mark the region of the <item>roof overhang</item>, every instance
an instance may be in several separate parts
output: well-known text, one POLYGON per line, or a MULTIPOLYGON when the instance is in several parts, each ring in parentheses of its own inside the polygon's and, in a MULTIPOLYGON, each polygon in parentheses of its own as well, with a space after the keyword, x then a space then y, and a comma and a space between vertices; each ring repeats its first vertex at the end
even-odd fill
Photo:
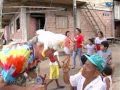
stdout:
MULTIPOLYGON (((73 0, 4 0, 3 5, 3 10, 2 25, 4 26, 8 24, 9 24, 10 21, 14 14, 15 15, 17 13, 19 13, 20 8, 23 7, 27 8, 31 9, 29 8, 35 8, 33 9, 38 8, 40 9, 41 7, 41 10, 54 10, 54 8, 56 12, 57 10, 55 9, 61 10, 63 8, 72 8, 73 4, 73 0), (56 8, 57 7, 59 8, 56 8)), ((77 6, 82 6, 82 5, 86 3, 81 0, 77 0, 77 6)))

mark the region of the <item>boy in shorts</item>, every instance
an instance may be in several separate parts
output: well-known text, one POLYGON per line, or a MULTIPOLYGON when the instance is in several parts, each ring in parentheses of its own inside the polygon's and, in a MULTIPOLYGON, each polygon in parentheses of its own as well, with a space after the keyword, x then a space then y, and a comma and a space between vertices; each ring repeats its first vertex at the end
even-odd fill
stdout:
POLYGON ((45 85, 48 86, 52 81, 53 83, 54 79, 57 85, 57 88, 64 88, 64 86, 61 86, 58 81, 59 77, 59 72, 60 64, 58 60, 58 56, 57 58, 58 54, 59 53, 54 50, 54 49, 48 49, 45 53, 46 57, 48 57, 50 61, 49 66, 50 64, 50 76, 49 77, 50 81, 45 85))

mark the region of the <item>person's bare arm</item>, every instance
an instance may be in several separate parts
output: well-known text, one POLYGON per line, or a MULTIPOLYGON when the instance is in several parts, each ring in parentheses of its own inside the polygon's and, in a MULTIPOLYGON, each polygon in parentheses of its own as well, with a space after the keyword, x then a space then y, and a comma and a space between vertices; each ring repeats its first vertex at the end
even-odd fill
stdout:
POLYGON ((113 63, 112 62, 112 55, 109 55, 107 58, 108 61, 106 62, 109 64, 113 63))
POLYGON ((110 88, 110 82, 109 78, 107 78, 105 79, 106 85, 106 90, 109 90, 110 88))
POLYGON ((56 55, 56 60, 58 64, 59 68, 61 68, 60 62, 58 60, 56 55))

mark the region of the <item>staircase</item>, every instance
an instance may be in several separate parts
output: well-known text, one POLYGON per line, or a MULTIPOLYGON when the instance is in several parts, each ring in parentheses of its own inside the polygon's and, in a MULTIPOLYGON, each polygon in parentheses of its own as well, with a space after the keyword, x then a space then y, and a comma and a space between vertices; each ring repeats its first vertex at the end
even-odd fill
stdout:
POLYGON ((92 5, 90 3, 86 3, 81 9, 81 10, 86 18, 88 20, 92 27, 95 34, 97 34, 98 31, 103 31, 104 34, 106 34, 106 26, 105 25, 99 16, 96 12, 92 5))

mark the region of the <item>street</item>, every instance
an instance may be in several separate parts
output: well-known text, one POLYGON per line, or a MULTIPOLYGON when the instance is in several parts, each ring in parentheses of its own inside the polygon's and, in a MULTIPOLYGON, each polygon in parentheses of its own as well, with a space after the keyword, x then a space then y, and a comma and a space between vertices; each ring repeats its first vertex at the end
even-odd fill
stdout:
MULTIPOLYGON (((113 87, 112 85, 113 90, 120 90, 120 86, 119 88, 120 82, 120 69, 119 71, 120 65, 120 57, 119 59, 120 53, 120 45, 118 44, 112 44, 114 45, 110 45, 110 49, 112 50, 113 63, 115 64, 115 71, 113 77, 113 87)), ((47 74, 49 72, 49 68, 48 63, 49 62, 45 61, 41 63, 41 72, 44 72, 44 70, 47 74), (44 64, 44 68, 43 66, 44 64)), ((79 65, 80 65, 78 60, 77 67, 76 69, 71 69, 70 71, 70 75, 72 75, 78 72, 80 68, 79 65)), ((54 82, 50 84, 48 88, 48 90, 54 90, 58 90, 54 88, 56 88, 56 86, 55 82, 54 82)), ((64 82, 63 84, 62 71, 61 69, 60 72, 61 70, 60 75, 61 73, 60 78, 59 80, 61 85, 65 85, 64 82)), ((63 89, 57 89, 60 90, 70 90, 69 87, 69 85, 66 85, 66 87, 63 89)), ((60 58, 63 59, 63 57, 60 58)))
MULTIPOLYGON (((113 85, 112 86, 113 90, 120 90, 120 86, 119 88, 120 82, 120 69, 119 71, 120 66, 120 62, 119 58, 120 54, 119 51, 120 53, 120 45, 118 44, 112 44, 114 45, 110 45, 110 49, 112 50, 113 60, 114 65, 115 63, 115 71, 113 77, 113 85)), ((54 82, 50 83, 47 90, 70 90, 70 86, 65 84, 64 84, 63 79, 63 78, 62 74, 63 76, 62 69, 60 69, 60 77, 59 81, 60 85, 63 85, 66 87, 63 89, 56 89, 56 83, 54 82)), ((49 64, 48 60, 44 60, 46 61, 42 61, 40 64, 40 70, 41 74, 47 74, 47 78, 49 75, 48 76, 49 72, 49 64)), ((28 90, 37 90, 35 88, 31 86, 31 89, 30 87, 26 89, 24 86, 24 88, 16 86, 12 85, 14 86, 2 86, 2 84, 0 84, 0 88, 1 86, 0 90, 9 90, 7 89, 12 90, 21 90, 21 89, 25 90, 23 89, 28 90)), ((77 68, 75 69, 71 69, 70 71, 70 75, 72 75, 78 72, 79 72, 80 66, 79 67, 80 63, 78 61, 77 66, 77 68)), ((62 56, 61 55, 60 60, 63 60, 64 57, 62 56)))

